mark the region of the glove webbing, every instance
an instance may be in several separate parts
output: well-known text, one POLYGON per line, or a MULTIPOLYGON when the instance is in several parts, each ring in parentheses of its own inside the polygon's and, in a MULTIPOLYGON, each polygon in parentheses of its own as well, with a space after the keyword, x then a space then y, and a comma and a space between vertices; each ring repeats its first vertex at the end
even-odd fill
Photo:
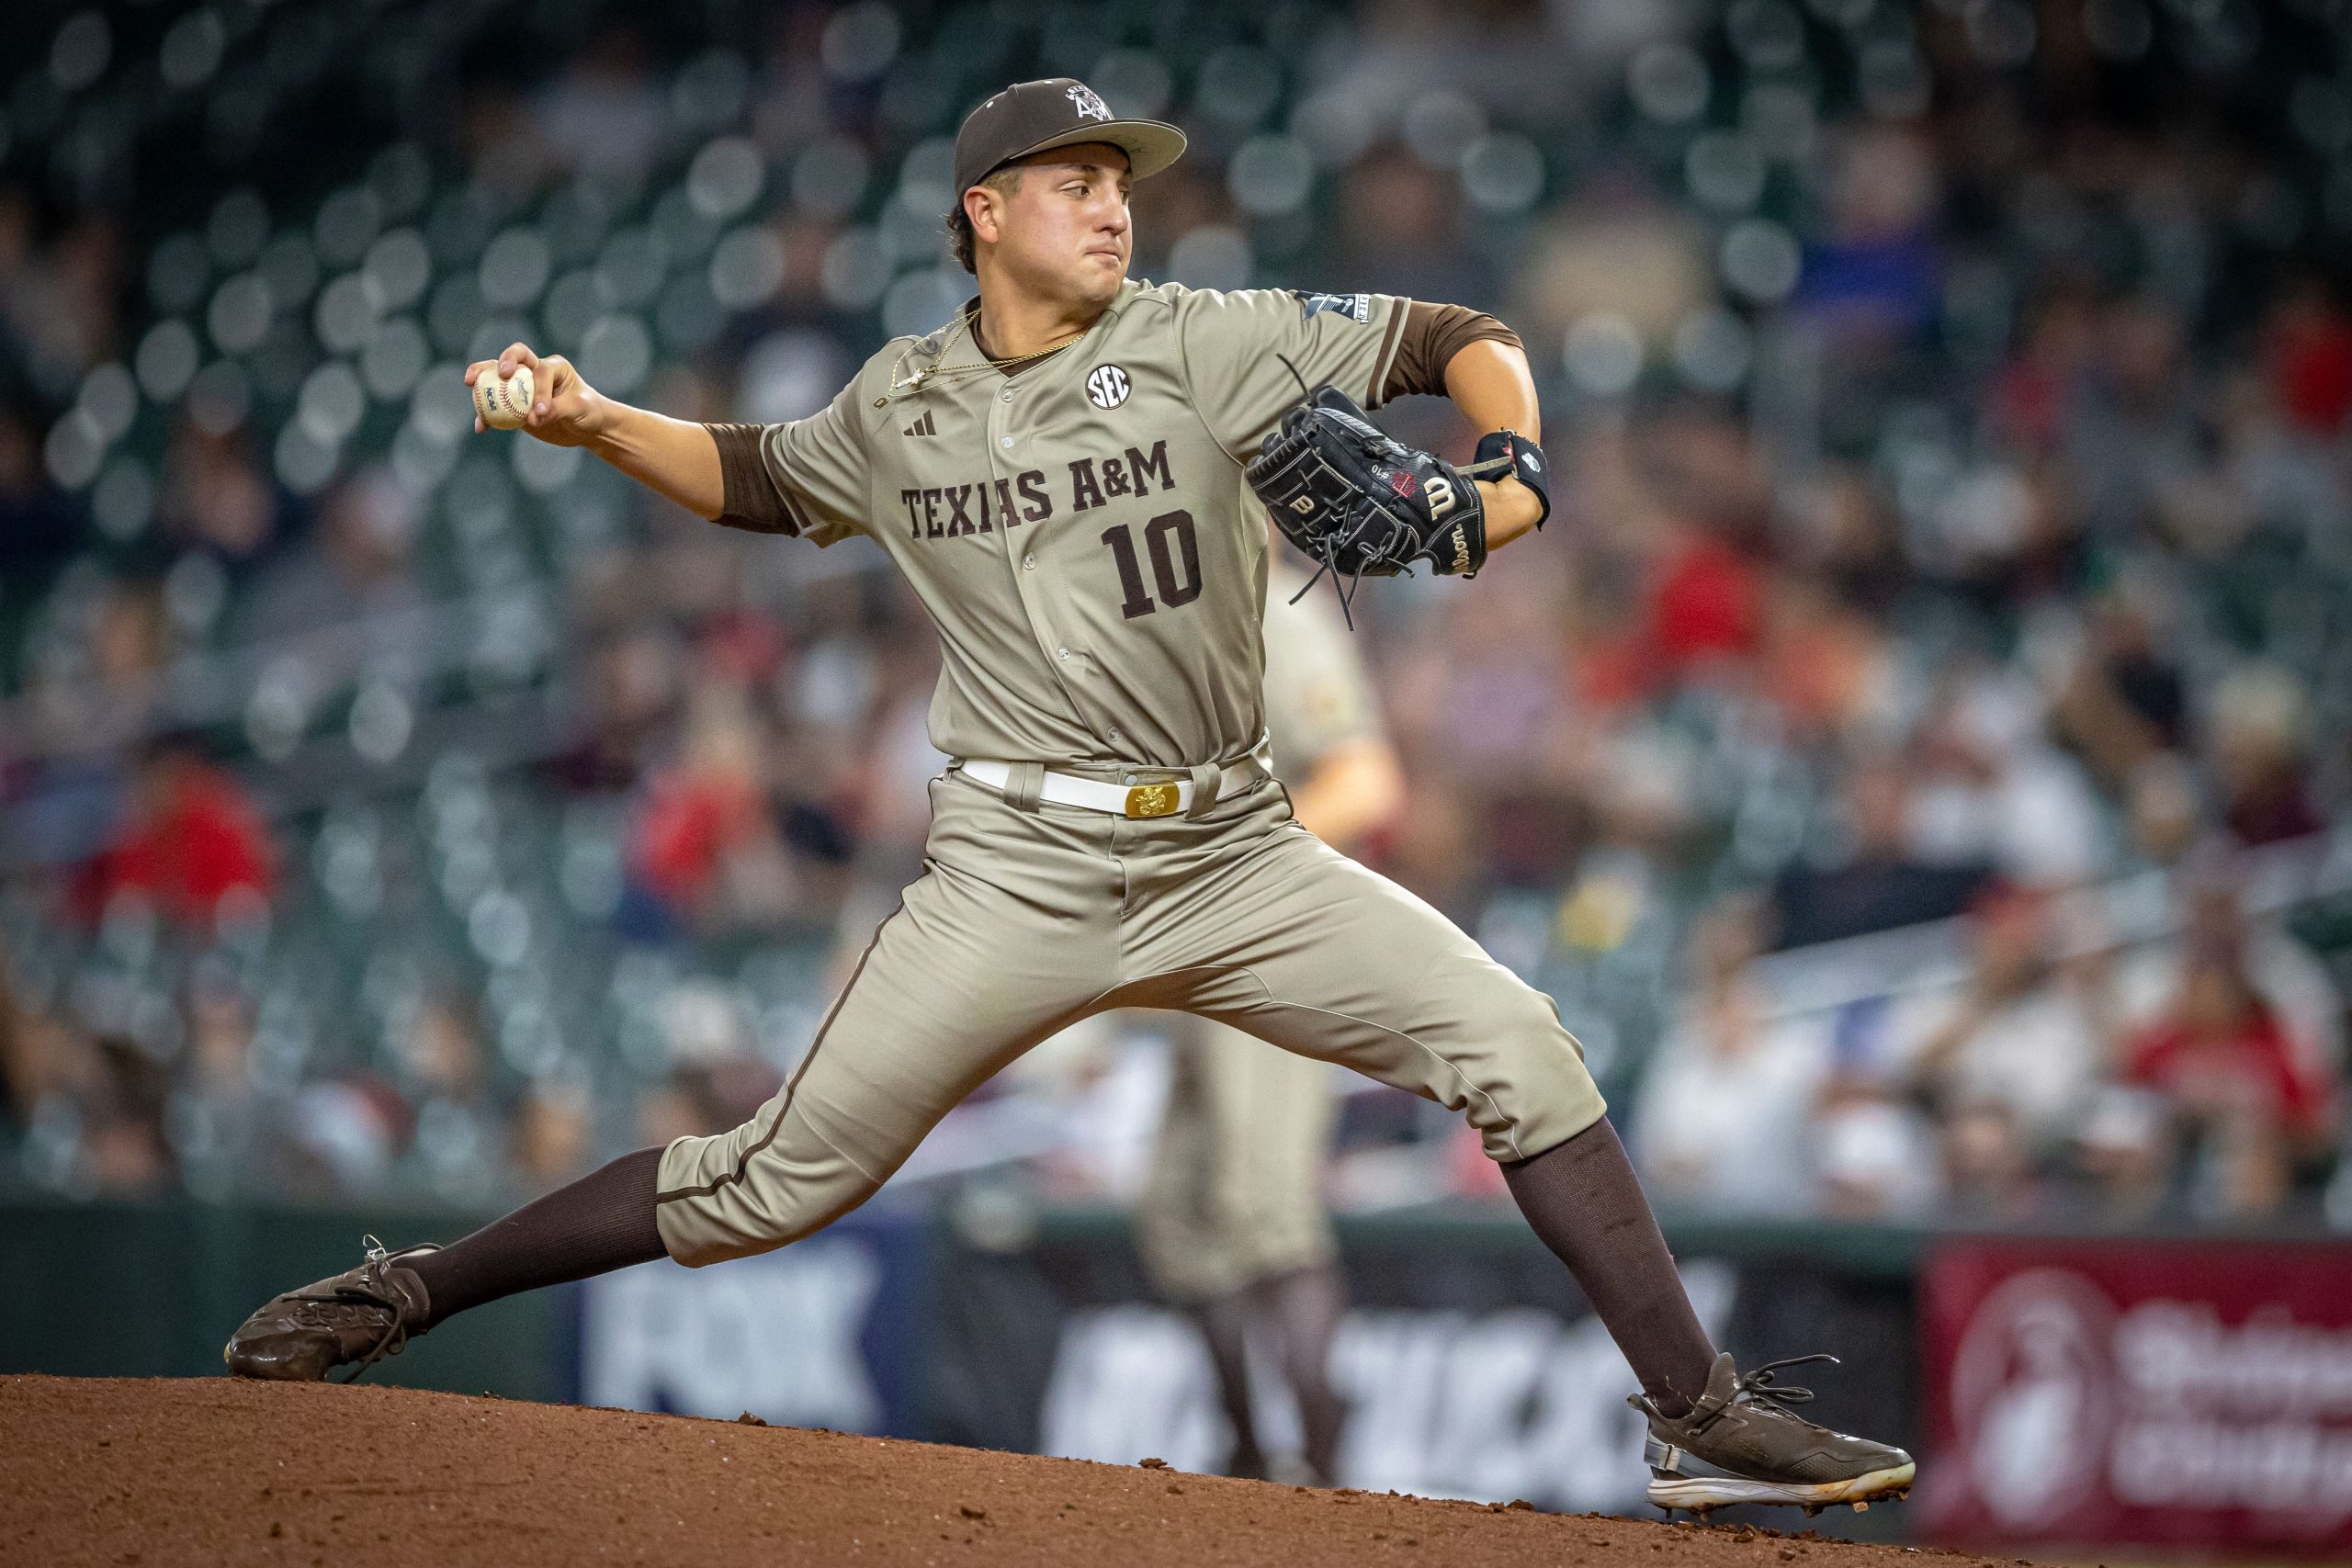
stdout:
MULTIPOLYGON (((1345 586, 1340 583, 1341 573, 1335 559, 1340 545, 1337 532, 1328 530, 1320 536, 1321 557, 1317 570, 1288 603, 1295 605, 1329 573, 1342 608, 1343 621, 1352 632, 1351 604, 1369 562, 1363 560, 1361 551, 1355 570, 1345 573, 1345 586)), ((1508 452, 1498 457, 1463 466, 1457 470, 1474 480, 1482 475, 1512 469, 1514 459, 1508 452)), ((1325 462, 1310 444, 1301 455, 1310 456, 1336 479, 1343 479, 1325 462)), ((1397 562, 1398 575, 1412 576, 1409 561, 1397 562)))

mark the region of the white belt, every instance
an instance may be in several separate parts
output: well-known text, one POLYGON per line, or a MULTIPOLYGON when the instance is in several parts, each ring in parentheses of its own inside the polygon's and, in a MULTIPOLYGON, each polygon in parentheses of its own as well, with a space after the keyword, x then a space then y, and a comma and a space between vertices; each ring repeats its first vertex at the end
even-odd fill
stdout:
MULTIPOLYGON (((1043 801, 1136 818, 1158 818, 1189 812, 1195 797, 1195 786, 1190 779, 1114 784, 1047 769, 1044 771, 1037 798, 1043 801)), ((1015 764, 998 760, 957 760, 951 768, 1001 794, 1007 792, 1015 764)), ((1265 775, 1254 760, 1245 759, 1225 767, 1219 775, 1217 797, 1220 801, 1256 783, 1265 775)))

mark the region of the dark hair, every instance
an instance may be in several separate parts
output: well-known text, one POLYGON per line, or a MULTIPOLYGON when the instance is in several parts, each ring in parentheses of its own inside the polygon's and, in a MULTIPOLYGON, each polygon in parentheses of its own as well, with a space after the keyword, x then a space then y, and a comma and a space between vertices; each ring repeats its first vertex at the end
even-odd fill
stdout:
MULTIPOLYGON (((945 217, 944 221, 953 257, 968 273, 977 274, 977 239, 960 196, 956 206, 945 217)), ((991 172, 978 183, 1009 194, 1018 188, 1022 169, 1017 165, 1006 165, 991 172)))

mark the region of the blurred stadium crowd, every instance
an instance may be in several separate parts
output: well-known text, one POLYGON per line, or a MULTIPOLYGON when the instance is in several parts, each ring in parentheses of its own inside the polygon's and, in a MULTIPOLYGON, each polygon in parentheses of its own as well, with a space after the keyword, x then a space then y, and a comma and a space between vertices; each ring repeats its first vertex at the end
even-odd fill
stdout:
MULTIPOLYGON (((1475 583, 1382 582, 1358 613, 1412 784, 1412 808, 1372 857, 1559 998, 1667 1205, 1890 1219, 2352 1222, 2342 1076, 2352 662, 2352 10, 2340 0, 1834 0, 1012 4, 133 3, 13 6, 0 23, 0 1185, 77 1194, 401 1193, 481 1202, 559 1181, 609 1152, 740 1119, 807 1045, 837 965, 919 865, 933 646, 877 552, 729 534, 665 509, 577 454, 471 431, 459 367, 518 338, 572 354, 594 385, 687 417, 782 420, 819 407, 883 336, 939 323, 969 289, 942 249, 952 133, 965 108, 1009 78, 1065 73, 1193 135, 1188 161, 1137 191, 1137 274, 1204 285, 1375 289, 1495 309, 1530 344, 1564 492, 1553 526, 1475 583)), ((1132 1190, 1163 1057, 1143 1016, 1054 1042, 949 1120, 909 1175, 976 1175, 1078 1201, 1132 1190)), ((1498 1191, 1494 1173, 1436 1109, 1376 1089, 1351 1095, 1333 1192, 1359 1207, 1498 1191)), ((1467 456, 1450 409, 1390 410, 1398 432, 1467 456)))

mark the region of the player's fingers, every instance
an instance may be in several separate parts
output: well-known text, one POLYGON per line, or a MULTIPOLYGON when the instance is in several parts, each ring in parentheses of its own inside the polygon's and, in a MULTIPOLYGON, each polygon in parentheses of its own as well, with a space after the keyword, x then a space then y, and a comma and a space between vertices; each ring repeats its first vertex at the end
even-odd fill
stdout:
POLYGON ((536 374, 541 367, 541 361, 524 343, 516 342, 503 352, 498 360, 501 376, 511 377, 517 366, 528 366, 536 374))
POLYGON ((496 362, 491 361, 479 361, 469 365, 463 373, 463 383, 469 387, 475 384, 482 371, 496 362))
POLYGON ((549 413, 557 400, 576 395, 582 383, 567 357, 560 355, 550 355, 543 357, 535 383, 536 399, 533 412, 538 414, 549 413))

